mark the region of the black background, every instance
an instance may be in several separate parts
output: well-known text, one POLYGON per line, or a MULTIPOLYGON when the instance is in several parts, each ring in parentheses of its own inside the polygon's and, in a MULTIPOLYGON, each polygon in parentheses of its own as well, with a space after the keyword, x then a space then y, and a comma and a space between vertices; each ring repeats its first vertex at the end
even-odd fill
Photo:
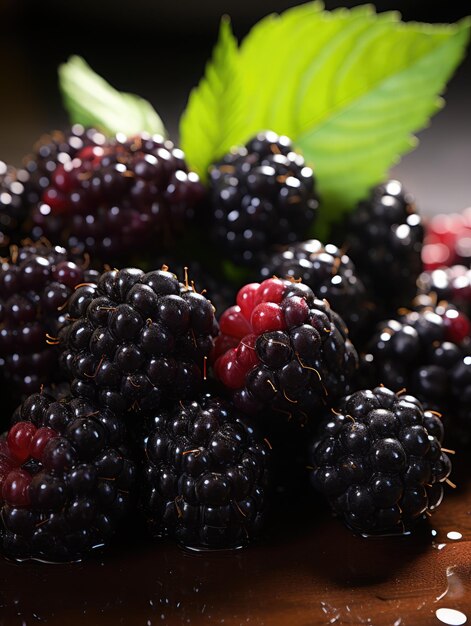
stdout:
MULTIPOLYGON (((76 2, 61 0, 6 0, 0 0, 1 37, 0 42, 0 158, 17 164, 41 133, 66 124, 66 117, 61 105, 56 76, 56 66, 74 52, 83 55, 93 68, 119 89, 137 93, 149 99, 158 110, 173 138, 177 139, 178 119, 185 105, 189 91, 199 80, 216 39, 220 17, 225 13, 231 16, 236 35, 241 38, 256 21, 268 13, 285 9, 298 3, 279 0, 256 0, 249 2, 234 0, 134 0, 127 2, 116 0, 83 0, 76 2)), ((393 171, 412 191, 425 212, 459 210, 471 204, 471 59, 470 54, 451 82, 446 95, 448 106, 434 118, 431 127, 420 134, 421 144, 417 150, 404 158, 393 171)), ((467 0, 432 3, 427 1, 381 0, 375 3, 378 10, 399 10, 405 19, 433 22, 451 22, 471 13, 471 3, 467 0)), ((327 2, 326 8, 358 5, 362 2, 327 2)))

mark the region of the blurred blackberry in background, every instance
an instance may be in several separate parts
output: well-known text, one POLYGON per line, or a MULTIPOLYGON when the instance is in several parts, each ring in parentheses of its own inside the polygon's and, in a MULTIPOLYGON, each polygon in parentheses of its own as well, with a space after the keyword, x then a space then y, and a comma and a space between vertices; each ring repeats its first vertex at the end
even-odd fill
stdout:
POLYGON ((68 303, 67 312, 71 320, 60 331, 61 366, 70 376, 72 393, 87 398, 119 413, 129 409, 148 411, 158 410, 163 402, 181 400, 194 395, 201 385, 205 374, 206 360, 213 347, 213 336, 218 332, 212 304, 188 284, 180 283, 175 275, 167 271, 157 270, 146 273, 139 269, 129 268, 104 272, 96 284, 90 284, 77 288, 68 303))
POLYGON ((369 198, 359 204, 355 211, 348 216, 346 226, 345 239, 342 246, 353 261, 360 277, 371 294, 378 307, 386 315, 392 314, 398 307, 408 305, 416 293, 416 281, 422 270, 421 252, 424 235, 424 227, 411 197, 406 192, 400 182, 391 180, 373 189, 369 198))
POLYGON ((429 271, 425 271, 419 276, 418 283, 418 287, 419 293, 428 294, 435 294, 438 301, 446 300, 454 305, 469 316, 471 315, 471 269, 461 265, 456 265, 451 267, 444 267, 429 271))
POLYGON ((318 205, 313 172, 306 164, 303 157, 295 152, 290 139, 270 131, 260 133, 244 146, 228 154, 210 170, 210 182, 211 206, 210 227, 213 240, 225 256, 237 264, 255 265, 259 253, 276 244, 286 244, 301 240, 307 236, 314 221, 318 205))
POLYGON ((313 290, 318 298, 327 299, 332 308, 340 315, 347 325, 350 333, 354 338, 360 334, 371 314, 374 305, 370 302, 363 283, 357 276, 355 267, 349 257, 332 244, 323 245, 319 240, 309 240, 304 242, 299 242, 275 252, 265 259, 260 274, 262 280, 275 276, 282 278, 293 278, 301 281, 313 290))
POLYGON ((440 420, 434 413, 424 410, 416 398, 396 394, 385 386, 359 391, 344 399, 338 411, 327 417, 311 447, 311 479, 314 487, 328 498, 333 510, 353 530, 366 534, 383 533, 401 533, 407 531, 421 518, 437 509, 443 498, 443 482, 447 480, 451 470, 450 460, 442 450, 443 428, 440 420))
POLYGON ((371 385, 383 384, 395 391, 405 388, 422 402, 427 409, 433 409, 443 414, 450 422, 446 433, 454 437, 458 431, 463 432, 467 441, 471 441, 471 323, 465 315, 446 302, 437 303, 426 295, 416 299, 414 310, 379 324, 363 358, 364 370, 371 385))
POLYGON ((204 197, 204 190, 196 174, 187 170, 183 153, 161 137, 144 134, 129 138, 120 135, 108 140, 102 134, 92 130, 80 133, 77 128, 72 134, 64 137, 65 144, 59 139, 40 146, 36 159, 31 161, 30 170, 37 168, 35 174, 42 191, 41 201, 32 208, 33 234, 35 238, 45 236, 55 243, 59 243, 80 253, 87 251, 107 263, 123 262, 146 253, 148 248, 170 249, 192 221, 197 206, 204 197))
POLYGON ((21 560, 31 558, 48 561, 73 561, 81 558, 93 550, 108 544, 127 512, 134 497, 135 465, 123 444, 125 437, 123 422, 108 410, 102 410, 87 401, 71 398, 59 402, 43 393, 31 395, 13 415, 13 424, 7 434, 0 439, 0 540, 3 551, 9 557, 21 560))
POLYGON ((11 247, 12 257, 3 260, 0 267, 0 371, 9 388, 9 397, 17 404, 21 397, 40 390, 41 386, 64 380, 66 373, 61 371, 58 366, 58 350, 55 344, 59 328, 65 319, 64 305, 73 293, 76 285, 92 280, 96 281, 99 275, 96 271, 87 269, 84 262, 60 247, 53 247, 41 242, 29 244, 19 248, 11 247))
POLYGON ((0 256, 8 256, 9 252, 9 246, 20 242, 21 238, 25 236, 24 226, 24 222, 28 214, 29 204, 39 197, 34 193, 27 170, 21 169, 16 169, 0 161, 0 256))
POLYGON ((25 169, 29 175, 32 187, 37 195, 30 204, 40 200, 45 190, 50 186, 53 175, 60 168, 71 162, 84 147, 95 145, 104 145, 106 139, 104 135, 95 129, 89 128, 76 124, 64 131, 56 130, 48 134, 41 136, 34 146, 32 153, 23 159, 25 169))
POLYGON ((141 498, 141 503, 148 519, 149 528, 154 535, 172 535, 188 548, 237 548, 245 544, 259 533, 263 522, 269 466, 269 444, 257 437, 249 422, 224 401, 206 394, 198 400, 176 404, 173 409, 157 413, 148 419, 146 436, 144 442, 144 482, 141 498))
POLYGON ((216 341, 214 356, 214 373, 223 385, 231 391, 236 406, 246 414, 256 415, 259 420, 266 411, 272 419, 295 419, 303 424, 315 420, 321 408, 349 392, 357 366, 357 352, 347 336, 345 323, 331 308, 327 301, 318 299, 306 284, 273 278, 246 285, 237 293, 237 304, 226 310, 220 318, 220 333, 216 341))

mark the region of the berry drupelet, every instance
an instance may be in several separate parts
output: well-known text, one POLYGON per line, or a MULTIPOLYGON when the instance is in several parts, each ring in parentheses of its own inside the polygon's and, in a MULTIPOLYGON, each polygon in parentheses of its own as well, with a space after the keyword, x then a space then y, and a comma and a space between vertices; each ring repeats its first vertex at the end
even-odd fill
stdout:
POLYGON ((120 261, 141 255, 143 246, 169 248, 184 231, 194 216, 195 209, 204 196, 204 190, 196 174, 187 170, 183 153, 162 137, 143 134, 129 138, 120 135, 108 140, 95 132, 82 148, 64 162, 57 164, 42 195, 42 201, 32 211, 34 237, 44 235, 53 241, 69 247, 80 252, 89 251, 106 262, 120 261))
POLYGON ((72 398, 59 401, 43 393, 31 395, 13 415, 13 424, 6 435, 0 441, 0 492, 1 522, 0 539, 3 551, 9 557, 21 560, 31 558, 49 561, 73 561, 81 558, 94 549, 108 543, 126 514, 134 497, 135 466, 123 444, 125 437, 122 421, 109 411, 99 409, 85 400, 72 398))
POLYGON ((210 226, 214 242, 233 262, 252 265, 256 262, 258 254, 264 251, 271 245, 293 243, 307 236, 315 218, 318 202, 315 192, 313 171, 306 165, 303 157, 295 151, 289 138, 265 131, 256 136, 245 146, 233 151, 212 167, 210 174, 212 210, 210 226))
POLYGON ((471 346, 470 342, 471 324, 468 318, 452 306, 445 302, 436 304, 428 296, 421 296, 415 300, 415 310, 407 312, 397 318, 380 323, 368 346, 368 350, 363 360, 369 384, 384 384, 395 391, 405 388, 422 402, 427 408, 436 410, 444 414, 450 421, 450 433, 461 424, 467 424, 466 429, 470 438, 471 413, 469 409, 471 398, 471 346))
POLYGON ((258 414, 266 410, 290 417, 295 416, 305 422, 311 419, 324 403, 331 402, 349 392, 350 383, 357 366, 357 353, 348 337, 344 322, 330 307, 327 301, 317 299, 311 289, 302 283, 278 279, 268 279, 261 283, 249 283, 238 292, 236 305, 225 311, 220 319, 220 334, 216 343, 214 368, 216 376, 233 394, 236 407, 248 414, 258 414))
POLYGON ((424 228, 412 200, 398 181, 391 180, 373 190, 369 199, 360 203, 357 208, 348 218, 346 238, 344 244, 346 251, 355 264, 358 274, 378 304, 389 315, 397 308, 408 304, 416 292, 416 281, 422 269, 421 252, 424 235, 424 228))
POLYGON ((262 280, 269 278, 275 275, 281 278, 293 278, 301 281, 313 290, 318 298, 327 299, 334 310, 340 315, 347 325, 351 335, 355 337, 363 328, 374 305, 368 302, 367 293, 362 281, 358 278, 355 267, 349 257, 332 244, 323 245, 319 240, 309 240, 297 243, 275 252, 266 259, 260 273, 262 280))
POLYGON ((67 310, 70 320, 62 329, 59 337, 62 368, 70 374, 72 392, 80 397, 88 398, 119 413, 128 409, 151 411, 159 408, 164 401, 179 400, 192 396, 199 388, 205 373, 206 359, 213 347, 213 336, 218 333, 213 306, 204 296, 196 292, 187 284, 180 283, 175 275, 165 270, 158 270, 146 273, 138 269, 129 268, 104 272, 97 283, 80 286, 70 299, 67 310))
POLYGON ((443 426, 435 413, 424 410, 416 398, 397 394, 385 387, 378 387, 372 390, 359 391, 344 399, 339 410, 326 419, 311 447, 311 478, 313 486, 328 498, 333 510, 353 530, 364 534, 387 533, 400 533, 410 530, 416 521, 436 510, 443 498, 443 483, 447 480, 451 470, 450 460, 442 450, 443 426))
POLYGON ((11 248, 12 258, 3 260, 0 266, 0 366, 1 374, 11 386, 11 392, 18 401, 23 394, 27 395, 40 390, 41 385, 52 383, 61 380, 61 373, 58 368, 58 348, 46 343, 54 344, 59 328, 65 319, 64 305, 72 294, 76 285, 91 280, 96 280, 99 274, 95 271, 84 268, 77 258, 67 253, 65 249, 39 242, 11 248))
POLYGON ((146 424, 144 478, 141 500, 152 533, 156 535, 172 535, 188 548, 238 548, 257 535, 262 526, 268 478, 269 444, 257 437, 249 423, 227 402, 206 394, 198 400, 182 402, 170 410, 155 414, 146 424))

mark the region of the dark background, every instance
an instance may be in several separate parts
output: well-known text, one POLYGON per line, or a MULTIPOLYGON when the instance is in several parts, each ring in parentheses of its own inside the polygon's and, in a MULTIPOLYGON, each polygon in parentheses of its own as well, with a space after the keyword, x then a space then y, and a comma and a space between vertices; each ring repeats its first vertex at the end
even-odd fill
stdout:
MULTIPOLYGON (((83 55, 93 68, 119 89, 138 93, 151 101, 162 117, 173 138, 177 139, 178 118, 184 108, 189 91, 199 80, 216 39, 220 17, 225 13, 231 15, 236 36, 242 37, 258 19, 271 12, 283 10, 298 3, 279 0, 255 0, 251 2, 236 0, 130 0, 83 0, 76 2, 65 0, 0 0, 0 60, 0 158, 17 164, 41 133, 66 124, 66 117, 61 105, 56 76, 56 66, 74 52, 83 55)), ((469 54, 447 90, 447 107, 434 118, 431 127, 420 134, 421 145, 393 169, 393 174, 402 179, 415 195, 424 211, 429 212, 460 210, 471 204, 471 58, 469 54)), ((425 0, 379 0, 376 4, 378 10, 399 10, 405 19, 433 22, 451 22, 471 13, 471 3, 467 0, 432 3, 425 0)), ((340 3, 326 0, 326 9, 363 4, 346 0, 340 3)))

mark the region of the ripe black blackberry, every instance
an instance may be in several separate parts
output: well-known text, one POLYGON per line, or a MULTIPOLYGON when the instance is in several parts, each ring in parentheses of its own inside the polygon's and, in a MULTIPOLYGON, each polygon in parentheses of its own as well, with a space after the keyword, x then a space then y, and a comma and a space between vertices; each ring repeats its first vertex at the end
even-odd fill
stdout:
POLYGON ((419 276, 418 283, 419 293, 428 294, 435 294, 438 301, 446 300, 454 305, 459 309, 469 316, 471 315, 471 269, 462 265, 455 265, 451 267, 444 267, 429 271, 425 271, 419 276))
POLYGON ((172 535, 188 548, 234 548, 242 546, 259 533, 263 521, 268 475, 269 448, 267 443, 258 438, 247 420, 241 416, 225 401, 207 394, 198 400, 178 404, 172 409, 155 414, 147 420, 144 444, 144 483, 141 500, 152 533, 156 535, 172 535))
POLYGON ((407 305, 416 294, 416 281, 422 270, 421 252, 424 235, 424 228, 411 197, 406 193, 399 181, 391 180, 385 184, 375 187, 368 200, 359 203, 358 208, 347 218, 346 235, 343 246, 355 264, 358 274, 377 302, 379 308, 389 315, 399 307, 407 305))
POLYGON ((210 172, 211 186, 211 229, 213 239, 226 256, 236 263, 254 264, 258 254, 272 245, 293 243, 307 237, 315 218, 318 202, 314 187, 314 176, 301 155, 295 152, 290 139, 271 132, 258 133, 246 146, 233 151, 212 167, 210 172))
POLYGON ((27 216, 30 203, 37 199, 37 195, 33 192, 29 176, 26 170, 22 169, 16 169, 0 161, 0 256, 8 255, 9 245, 19 242, 24 235, 24 222, 27 216))
POLYGON ((355 266, 347 255, 343 253, 333 244, 323 245, 319 240, 309 240, 304 242, 300 242, 275 252, 265 260, 260 273, 262 280, 269 278, 275 275, 281 278, 293 278, 301 281, 313 290, 318 298, 327 299, 334 310, 340 315, 347 325, 350 333, 354 337, 358 336, 369 317, 373 306, 369 301, 363 282, 357 276, 355 266))
POLYGON ((450 422, 450 432, 465 425, 469 441, 471 420, 469 409, 471 398, 471 344, 470 340, 471 324, 467 317, 452 306, 444 302, 437 305, 429 297, 423 296, 416 300, 415 310, 405 313, 397 318, 380 323, 368 346, 368 350, 363 359, 364 369, 370 384, 384 384, 395 391, 405 388, 422 402, 428 408, 432 408, 447 416, 450 422))
POLYGON ((64 306, 77 284, 98 279, 98 272, 84 268, 83 263, 60 247, 53 247, 45 243, 40 242, 11 248, 12 255, 10 259, 4 259, 0 266, 0 371, 10 388, 10 395, 18 401, 23 396, 40 390, 41 385, 49 384, 62 380, 64 375, 58 368, 58 349, 53 345, 47 345, 46 341, 53 344, 59 329, 65 319, 64 306))
POLYGON ((14 414, 13 423, 7 435, 0 439, 0 497, 1 517, 0 540, 3 552, 9 557, 21 560, 31 558, 49 561, 73 561, 81 558, 94 549, 108 544, 129 509, 134 498, 135 466, 124 445, 125 437, 123 422, 108 410, 102 410, 85 400, 71 398, 58 401, 43 393, 30 396, 14 414))
POLYGON ((272 418, 277 414, 290 418, 295 417, 305 422, 313 418, 320 408, 349 392, 357 364, 357 352, 347 336, 345 323, 330 307, 327 301, 318 299, 307 285, 280 279, 268 279, 260 284, 252 283, 242 288, 237 295, 237 305, 226 310, 220 319, 220 334, 216 342, 214 370, 217 378, 232 392, 236 406, 245 413, 260 416, 266 409, 272 418))
POLYGON ((110 140, 93 131, 87 142, 77 138, 85 146, 56 166, 42 195, 42 201, 31 211, 34 224, 33 235, 37 237, 45 235, 52 241, 80 252, 88 251, 108 263, 140 256, 147 246, 168 249, 174 245, 176 238, 181 237, 194 216, 195 209, 204 197, 204 189, 195 173, 187 171, 183 153, 161 137, 142 134, 129 138, 119 135, 110 140))
POLYGON ((447 480, 451 470, 450 460, 442 450, 443 427, 440 420, 433 412, 424 411, 419 401, 412 396, 400 396, 384 386, 370 390, 359 391, 344 399, 338 412, 331 414, 321 426, 320 433, 311 446, 311 479, 314 487, 328 498, 333 510, 353 530, 366 534, 383 533, 401 533, 409 530, 417 520, 436 510, 443 498, 443 482, 447 480))
POLYGON ((86 397, 118 412, 130 409, 149 411, 158 409, 163 401, 184 399, 193 395, 198 389, 203 379, 207 358, 213 346, 213 337, 217 332, 213 306, 204 296, 196 292, 187 284, 180 283, 175 275, 167 271, 159 270, 146 273, 139 269, 129 268, 104 272, 97 283, 79 287, 69 300, 67 311, 71 320, 60 332, 59 340, 62 350, 61 365, 70 374, 72 392, 81 397, 86 397))

